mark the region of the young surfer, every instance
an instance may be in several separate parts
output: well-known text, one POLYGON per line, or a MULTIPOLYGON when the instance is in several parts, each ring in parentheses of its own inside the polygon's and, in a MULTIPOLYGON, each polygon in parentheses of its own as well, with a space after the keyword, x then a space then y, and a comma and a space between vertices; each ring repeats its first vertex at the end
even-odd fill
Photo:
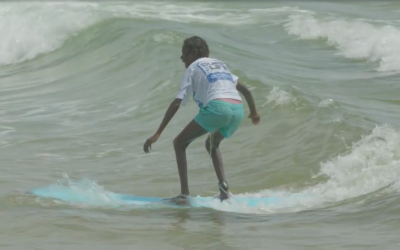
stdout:
POLYGON ((260 117, 256 109, 252 95, 248 88, 238 82, 238 77, 232 74, 224 62, 213 58, 209 58, 209 49, 206 41, 196 35, 183 41, 181 60, 184 62, 186 69, 178 93, 169 106, 159 127, 155 134, 144 143, 143 150, 148 153, 153 143, 157 141, 164 129, 175 114, 181 105, 186 105, 191 95, 199 108, 199 112, 194 118, 181 132, 173 141, 180 179, 181 187, 181 194, 171 199, 174 202, 178 203, 185 202, 189 192, 187 173, 186 149, 193 140, 210 132, 205 144, 207 150, 212 159, 213 164, 219 183, 220 197, 221 201, 228 198, 228 185, 225 177, 222 159, 219 148, 221 141, 225 138, 231 137, 235 132, 241 123, 244 115, 243 106, 239 92, 243 94, 248 104, 250 111, 249 117, 255 126, 259 123, 260 117))

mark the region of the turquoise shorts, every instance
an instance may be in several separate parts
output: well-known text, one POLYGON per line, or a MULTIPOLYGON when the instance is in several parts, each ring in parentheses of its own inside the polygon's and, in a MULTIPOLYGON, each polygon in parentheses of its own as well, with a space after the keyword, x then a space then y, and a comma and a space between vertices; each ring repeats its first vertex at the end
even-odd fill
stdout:
POLYGON ((200 109, 199 112, 194 119, 197 123, 207 131, 211 133, 219 130, 222 135, 226 138, 228 138, 232 136, 238 128, 242 121, 244 116, 243 104, 235 104, 227 102, 220 100, 211 100, 207 105, 207 106, 200 109))

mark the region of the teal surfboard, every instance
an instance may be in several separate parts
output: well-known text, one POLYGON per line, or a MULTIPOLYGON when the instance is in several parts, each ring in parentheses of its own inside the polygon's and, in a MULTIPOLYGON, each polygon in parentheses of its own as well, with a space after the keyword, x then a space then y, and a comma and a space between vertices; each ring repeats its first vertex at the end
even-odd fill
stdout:
MULTIPOLYGON (((100 194, 87 192, 77 192, 70 188, 61 186, 51 187, 48 187, 32 189, 29 193, 39 197, 54 199, 69 202, 104 204, 117 204, 141 206, 150 206, 154 205, 158 207, 173 206, 179 206, 168 201, 168 197, 155 197, 137 196, 129 194, 121 194, 109 192, 100 194)), ((222 204, 227 205, 234 203, 249 207, 254 207, 266 205, 273 205, 280 202, 280 198, 276 197, 258 197, 235 196, 223 201, 222 204)), ((221 203, 221 202, 218 198, 212 197, 190 196, 188 206, 193 207, 213 207, 217 203, 221 203)))

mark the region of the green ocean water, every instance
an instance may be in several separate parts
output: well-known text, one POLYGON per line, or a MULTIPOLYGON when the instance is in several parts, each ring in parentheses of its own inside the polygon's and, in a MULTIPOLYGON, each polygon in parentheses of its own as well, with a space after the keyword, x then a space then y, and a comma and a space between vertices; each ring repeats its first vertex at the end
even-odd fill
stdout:
MULTIPOLYGON (((336 250, 399 249, 400 219, 400 98, 400 3, 395 1, 188 1, 30 2, 1 2, 0 10, 0 129, 0 248, 5 249, 163 249, 300 249, 336 250), (149 154, 143 153, 143 144, 156 130, 169 104, 177 93, 184 70, 180 57, 183 40, 192 35, 202 36, 208 42, 212 57, 223 60, 253 93, 261 118, 257 127, 246 118, 235 135, 220 145, 231 193, 235 195, 254 197, 274 196, 287 198, 286 204, 248 207, 243 204, 221 204, 217 202, 207 209, 152 209, 114 206, 107 198, 109 193, 128 193, 141 196, 177 196, 180 187, 172 141, 198 111, 194 101, 179 110, 149 154), (90 196, 98 204, 86 202, 71 203, 35 197, 26 193, 31 189, 51 185, 90 196)), ((190 192, 194 196, 214 196, 217 192, 217 179, 210 159, 204 147, 205 136, 193 142, 187 150, 190 192)))

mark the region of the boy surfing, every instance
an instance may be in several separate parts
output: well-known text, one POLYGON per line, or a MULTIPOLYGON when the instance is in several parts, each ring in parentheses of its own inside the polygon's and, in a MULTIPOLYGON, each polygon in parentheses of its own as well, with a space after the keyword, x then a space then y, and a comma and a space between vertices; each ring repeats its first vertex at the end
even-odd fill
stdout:
POLYGON ((238 77, 232 74, 224 62, 213 58, 209 58, 209 49, 205 40, 197 36, 193 36, 184 40, 182 51, 181 59, 185 65, 186 69, 183 76, 178 93, 169 106, 159 127, 155 134, 146 140, 143 147, 145 152, 149 153, 152 144, 156 142, 167 125, 173 117, 181 105, 186 105, 191 95, 199 108, 199 112, 194 118, 181 132, 173 141, 180 180, 181 188, 181 194, 170 199, 174 203, 185 203, 189 192, 187 173, 186 149, 192 141, 201 136, 210 133, 205 143, 206 149, 211 157, 218 180, 218 185, 220 192, 219 198, 222 201, 229 198, 228 191, 229 188, 226 180, 221 156, 219 146, 223 139, 231 137, 238 128, 242 121, 244 116, 243 104, 239 92, 244 96, 248 104, 250 111, 249 117, 254 125, 258 124, 260 120, 260 116, 257 112, 252 95, 249 89, 238 81, 238 77))

